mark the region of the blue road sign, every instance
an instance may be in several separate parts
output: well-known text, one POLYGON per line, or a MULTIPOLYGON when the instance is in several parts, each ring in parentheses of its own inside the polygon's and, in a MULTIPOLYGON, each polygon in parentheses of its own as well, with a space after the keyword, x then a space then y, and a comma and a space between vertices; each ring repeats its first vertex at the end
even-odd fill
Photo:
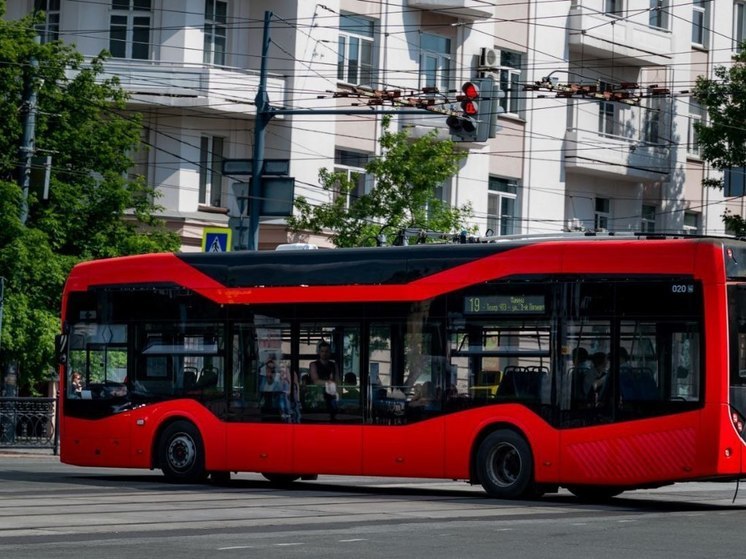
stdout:
POLYGON ((227 228, 205 228, 203 232, 202 245, 202 252, 228 252, 231 247, 231 230, 227 228))

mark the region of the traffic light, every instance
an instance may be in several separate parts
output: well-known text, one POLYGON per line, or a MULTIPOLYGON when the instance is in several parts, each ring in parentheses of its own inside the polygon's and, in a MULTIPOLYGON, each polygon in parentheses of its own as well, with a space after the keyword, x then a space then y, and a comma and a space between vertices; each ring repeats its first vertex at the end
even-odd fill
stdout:
POLYGON ((492 131, 495 125, 495 120, 492 115, 497 113, 493 108, 498 105, 493 98, 494 82, 491 78, 481 78, 464 83, 461 89, 462 95, 457 98, 460 102, 461 109, 460 114, 453 114, 448 116, 446 122, 454 141, 479 142, 485 142, 490 137, 494 137, 492 131))

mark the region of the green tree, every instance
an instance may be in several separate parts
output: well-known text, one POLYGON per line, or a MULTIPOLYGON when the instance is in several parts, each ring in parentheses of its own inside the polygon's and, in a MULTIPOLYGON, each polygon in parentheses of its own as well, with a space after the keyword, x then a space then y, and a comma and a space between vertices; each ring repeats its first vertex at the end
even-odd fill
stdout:
MULTIPOLYGON (((715 169, 723 171, 729 168, 746 167, 746 52, 746 43, 734 58, 731 67, 719 66, 714 69, 714 79, 698 76, 692 97, 707 111, 707 122, 695 124, 701 156, 715 169)), ((728 230, 738 235, 746 235, 746 222, 742 216, 733 214, 726 210, 722 218, 728 230)), ((718 179, 704 179, 703 184, 708 187, 723 188, 723 181, 718 179)))
POLYGON ((6 279, 2 331, 0 335, 0 366, 16 363, 23 391, 30 392, 53 371, 54 336, 60 329, 60 300, 65 278, 73 265, 83 260, 137 253, 178 250, 179 241, 157 217, 156 194, 141 178, 127 175, 133 164, 130 155, 140 148, 141 126, 139 118, 123 114, 127 96, 115 80, 103 78, 105 54, 87 63, 75 48, 59 42, 40 44, 35 41, 35 22, 31 16, 17 21, 4 21, 5 2, 0 0, 0 275, 6 279), (28 218, 24 224, 20 221, 22 196, 18 183, 19 169, 19 148, 22 142, 24 120, 24 82, 37 92, 35 153, 53 156, 49 200, 42 200, 39 185, 33 185, 28 194, 28 218))
POLYGON ((463 151, 457 150, 451 140, 437 140, 435 131, 420 138, 411 139, 406 131, 393 132, 389 130, 390 116, 383 118, 383 130, 380 140, 382 155, 370 161, 365 167, 365 172, 375 177, 375 187, 371 192, 350 200, 347 207, 348 196, 355 193, 356 177, 349 179, 343 174, 321 169, 319 175, 321 185, 324 190, 333 194, 331 202, 313 206, 305 197, 298 196, 294 204, 299 214, 288 219, 289 228, 296 232, 311 231, 315 233, 332 231, 331 239, 337 247, 375 246, 377 237, 383 235, 390 239, 395 238, 402 230, 410 228, 446 232, 457 232, 466 228, 466 221, 471 215, 471 205, 453 208, 436 197, 436 188, 457 172, 459 161, 468 155, 463 151))

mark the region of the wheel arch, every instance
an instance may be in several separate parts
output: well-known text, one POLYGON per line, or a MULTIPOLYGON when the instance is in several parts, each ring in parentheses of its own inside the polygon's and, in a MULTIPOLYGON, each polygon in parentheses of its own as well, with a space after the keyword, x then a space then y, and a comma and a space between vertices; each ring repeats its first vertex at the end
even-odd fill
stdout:
MULTIPOLYGON (((478 473, 477 462, 477 456, 481 443, 491 434, 502 429, 510 430, 514 432, 525 440, 528 445, 535 462, 536 455, 529 439, 526 435, 525 431, 513 423, 505 421, 498 421, 484 426, 477 434, 472 443, 469 458, 469 467, 470 483, 475 484, 481 483, 478 473)), ((532 473, 535 478, 535 472, 532 473)))
POLYGON ((163 419, 154 431, 151 443, 151 469, 156 469, 161 468, 159 452, 159 447, 162 435, 166 428, 177 421, 183 421, 193 424, 204 444, 204 435, 196 422, 188 416, 176 414, 177 415, 171 415, 163 419))

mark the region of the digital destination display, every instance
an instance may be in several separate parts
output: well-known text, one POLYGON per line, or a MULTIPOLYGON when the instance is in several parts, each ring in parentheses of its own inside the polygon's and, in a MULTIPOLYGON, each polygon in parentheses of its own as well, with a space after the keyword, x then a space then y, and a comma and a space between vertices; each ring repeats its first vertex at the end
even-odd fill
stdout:
POLYGON ((464 314, 517 314, 521 313, 536 314, 542 314, 546 312, 545 296, 541 295, 485 295, 483 296, 467 296, 464 300, 464 314))

